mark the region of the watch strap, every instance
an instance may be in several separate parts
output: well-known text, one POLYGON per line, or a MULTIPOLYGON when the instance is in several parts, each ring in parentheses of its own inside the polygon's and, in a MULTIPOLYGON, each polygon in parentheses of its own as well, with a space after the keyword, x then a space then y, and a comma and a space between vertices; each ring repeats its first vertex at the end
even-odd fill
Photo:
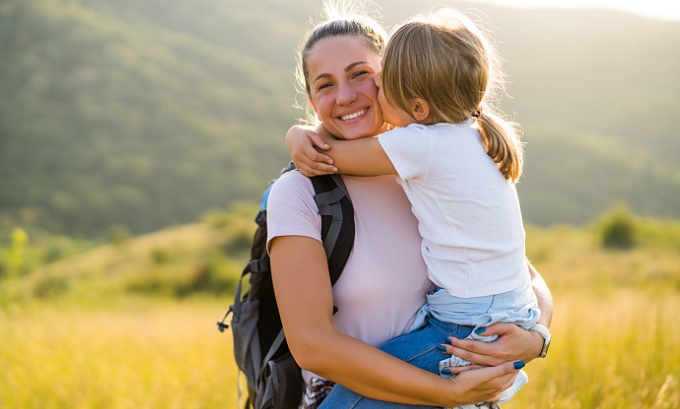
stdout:
POLYGON ((539 355, 540 358, 546 358, 547 354, 551 341, 551 334, 548 328, 540 324, 536 324, 529 329, 530 331, 534 331, 539 333, 544 339, 544 343, 539 355))

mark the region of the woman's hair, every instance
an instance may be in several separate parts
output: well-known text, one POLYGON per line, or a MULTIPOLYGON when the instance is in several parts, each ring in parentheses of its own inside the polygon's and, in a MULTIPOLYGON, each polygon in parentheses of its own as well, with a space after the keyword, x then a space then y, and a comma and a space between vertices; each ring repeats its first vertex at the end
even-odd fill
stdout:
POLYGON ((308 74, 307 57, 309 52, 315 44, 324 39, 343 36, 357 36, 364 40, 367 46, 381 57, 385 47, 386 33, 382 26, 374 19, 368 16, 368 7, 365 1, 360 2, 355 0, 341 0, 336 2, 326 1, 324 5, 326 19, 312 28, 301 44, 298 54, 298 65, 296 71, 297 88, 299 92, 309 97, 311 91, 308 81, 308 74))
POLYGON ((391 103, 409 113, 409 100, 420 97, 428 103, 430 110, 429 123, 459 123, 476 115, 485 150, 494 161, 506 179, 514 183, 521 175, 523 162, 523 149, 517 124, 505 121, 495 110, 493 102, 499 90, 503 91, 503 76, 500 66, 500 60, 485 34, 466 15, 446 7, 433 13, 422 14, 397 27, 390 37, 384 52, 382 78, 385 96, 391 103))

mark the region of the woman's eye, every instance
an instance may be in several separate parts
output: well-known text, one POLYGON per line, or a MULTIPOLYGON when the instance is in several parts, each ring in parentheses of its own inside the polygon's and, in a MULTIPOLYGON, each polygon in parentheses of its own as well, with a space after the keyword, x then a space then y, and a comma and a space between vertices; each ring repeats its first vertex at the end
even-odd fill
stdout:
POLYGON ((333 86, 333 84, 329 82, 325 83, 323 83, 318 86, 317 89, 320 91, 328 88, 333 86))
POLYGON ((353 79, 358 78, 360 77, 368 74, 368 71, 356 71, 352 76, 353 79))

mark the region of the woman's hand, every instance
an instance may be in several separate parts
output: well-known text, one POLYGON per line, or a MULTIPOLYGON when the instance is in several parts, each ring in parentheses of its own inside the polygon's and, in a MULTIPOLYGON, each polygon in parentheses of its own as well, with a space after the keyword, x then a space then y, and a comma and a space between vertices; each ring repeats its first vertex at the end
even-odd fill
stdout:
POLYGON ((297 169, 305 176, 310 177, 320 175, 336 173, 338 171, 330 157, 319 152, 319 150, 326 150, 330 149, 330 145, 325 142, 320 135, 310 128, 297 125, 293 125, 286 134, 286 146, 290 156, 297 169))
MULTIPOLYGON (((538 357, 543 347, 544 339, 538 332, 526 330, 514 324, 508 323, 497 323, 486 328, 483 336, 496 334, 500 337, 495 341, 490 343, 469 339, 462 340, 455 338, 450 338, 451 346, 446 347, 446 352, 480 365, 498 365, 505 362, 516 360, 521 360, 528 362, 538 357)), ((552 319, 553 311, 553 302, 551 293, 545 281, 532 264, 528 263, 531 276, 533 290, 536 295, 541 314, 539 323, 549 328, 552 319)), ((458 373, 457 369, 451 368, 453 374, 458 373)))
POLYGON ((453 337, 449 338, 451 345, 446 345, 446 353, 451 354, 474 363, 487 366, 496 366, 510 361, 521 360, 528 362, 535 358, 537 358, 543 346, 544 340, 540 334, 534 331, 528 331, 512 323, 496 323, 486 328, 486 331, 481 334, 486 336, 495 334, 500 337, 494 342, 486 342, 470 339, 460 339, 453 337))
MULTIPOLYGON (((460 401, 462 399, 464 403, 495 402, 499 400, 502 392, 513 384, 520 369, 524 366, 524 362, 507 362, 502 365, 494 367, 488 367, 472 369, 472 365, 468 367, 456 377, 450 380, 457 384, 456 400, 460 401)), ((460 406, 459 401, 455 404, 450 406, 460 406)))

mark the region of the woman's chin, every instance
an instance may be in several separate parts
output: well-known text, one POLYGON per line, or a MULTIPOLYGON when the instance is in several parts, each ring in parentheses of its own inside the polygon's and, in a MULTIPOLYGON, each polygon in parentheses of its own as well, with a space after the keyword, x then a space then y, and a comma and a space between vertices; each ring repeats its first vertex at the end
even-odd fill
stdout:
POLYGON ((351 140, 356 139, 377 135, 384 131, 384 126, 379 126, 375 124, 357 124, 357 126, 344 126, 338 130, 342 133, 341 139, 351 140))

